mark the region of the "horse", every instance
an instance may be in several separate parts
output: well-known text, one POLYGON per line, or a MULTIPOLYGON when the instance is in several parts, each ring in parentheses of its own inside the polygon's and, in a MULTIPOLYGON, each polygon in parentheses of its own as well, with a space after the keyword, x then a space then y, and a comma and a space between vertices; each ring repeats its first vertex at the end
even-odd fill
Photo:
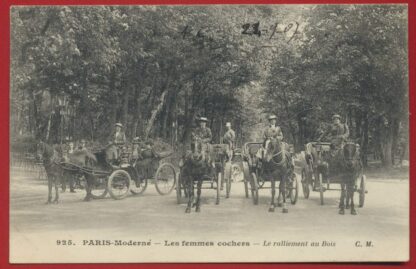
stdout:
MULTIPOLYGON (((201 141, 197 140, 191 143, 191 152, 184 156, 181 166, 181 178, 182 178, 188 200, 187 206, 185 212, 186 213, 191 213, 192 203, 194 199, 194 182, 197 182, 197 195, 196 200, 194 205, 196 212, 200 212, 200 202, 201 190, 204 177, 205 179, 210 173, 212 176, 212 171, 213 167, 206 161, 207 155, 206 157, 204 151, 203 153, 204 148, 201 141)), ((216 203, 219 204, 218 197, 216 203)))
MULTIPOLYGON (((58 183, 64 184, 66 180, 72 177, 80 175, 78 174, 84 175, 86 179, 90 178, 89 174, 84 171, 81 171, 81 168, 85 168, 88 164, 96 162, 97 160, 94 154, 91 153, 87 150, 78 150, 71 153, 64 157, 52 146, 44 142, 40 141, 37 145, 37 159, 42 161, 47 175, 48 181, 48 197, 47 204, 52 203, 52 188, 54 185, 55 189, 55 198, 53 201, 53 203, 58 203, 59 200, 58 183), (62 162, 65 162, 75 166, 74 168, 68 169, 63 168, 62 162)), ((87 194, 88 197, 88 191, 87 194)))
POLYGON ((47 144, 41 141, 37 145, 36 157, 38 161, 42 161, 43 165, 45 169, 48 181, 48 198, 46 204, 50 204, 53 203, 57 204, 59 201, 58 183, 60 183, 62 176, 62 169, 59 164, 61 160, 61 157, 58 152, 54 147, 47 144), (53 185, 55 189, 55 198, 52 202, 52 189, 53 185))
POLYGON ((348 209, 350 201, 351 215, 357 215, 357 211, 355 210, 354 199, 354 194, 357 187, 357 180, 362 171, 363 168, 360 156, 359 145, 353 142, 347 142, 343 147, 341 152, 342 156, 342 160, 344 173, 341 176, 341 194, 339 208, 339 214, 344 215, 345 213, 345 208, 348 209))
MULTIPOLYGON (((102 149, 92 153, 90 160, 93 160, 93 163, 88 163, 88 158, 86 164, 91 170, 104 171, 111 171, 118 165, 119 159, 119 148, 113 143, 109 143, 102 149)), ((86 195, 83 201, 91 201, 93 198, 92 191, 96 178, 90 173, 83 173, 86 181, 86 195)))
POLYGON ((280 178, 278 201, 278 207, 282 207, 282 213, 288 213, 288 210, 286 206, 286 184, 292 175, 294 168, 292 162, 292 158, 288 144, 282 142, 277 139, 270 139, 265 142, 265 150, 264 157, 261 161, 262 163, 261 170, 261 174, 263 178, 271 181, 271 194, 272 194, 269 212, 275 212, 275 196, 276 188, 275 183, 278 178, 280 178))

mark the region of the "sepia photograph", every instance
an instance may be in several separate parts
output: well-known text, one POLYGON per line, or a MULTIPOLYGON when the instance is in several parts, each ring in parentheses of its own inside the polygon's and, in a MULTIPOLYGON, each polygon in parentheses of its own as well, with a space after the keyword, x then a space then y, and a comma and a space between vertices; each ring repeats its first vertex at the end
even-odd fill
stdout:
POLYGON ((409 260, 409 105, 408 8, 407 4, 290 4, 264 5, 12 6, 10 10, 10 146, 9 189, 10 196, 9 263, 78 263, 277 262, 405 262, 409 260))

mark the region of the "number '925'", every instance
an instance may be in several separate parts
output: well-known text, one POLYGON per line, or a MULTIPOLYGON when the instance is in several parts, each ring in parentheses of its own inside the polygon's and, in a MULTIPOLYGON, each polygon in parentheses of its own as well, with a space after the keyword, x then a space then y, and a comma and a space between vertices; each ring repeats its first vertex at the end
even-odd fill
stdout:
POLYGON ((72 240, 56 240, 56 245, 61 246, 66 246, 75 245, 72 240))

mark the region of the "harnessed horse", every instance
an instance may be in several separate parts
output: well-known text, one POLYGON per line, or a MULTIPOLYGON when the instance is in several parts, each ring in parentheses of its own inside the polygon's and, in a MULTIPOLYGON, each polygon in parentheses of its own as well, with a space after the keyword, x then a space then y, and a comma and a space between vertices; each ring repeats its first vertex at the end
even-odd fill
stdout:
POLYGON ((347 142, 344 146, 342 150, 342 157, 344 168, 345 173, 342 177, 341 190, 341 194, 339 208, 339 214, 345 214, 344 208, 348 208, 349 200, 351 203, 351 214, 356 215, 357 213, 355 209, 354 200, 354 194, 357 187, 357 180, 359 176, 362 172, 363 167, 361 161, 358 145, 352 142, 347 142))
POLYGON ((44 167, 46 172, 48 183, 48 198, 46 204, 55 203, 59 203, 59 196, 58 185, 62 177, 62 169, 59 164, 61 157, 58 152, 51 146, 41 141, 37 144, 37 148, 36 155, 37 160, 42 161, 44 167), (55 189, 55 198, 52 202, 52 189, 53 185, 55 189))
MULTIPOLYGON (((55 186, 55 198, 53 202, 57 204, 59 200, 58 183, 62 183, 70 177, 82 173, 87 179, 89 175, 83 171, 79 169, 84 167, 91 161, 96 163, 96 156, 86 150, 79 150, 69 154, 64 161, 78 168, 74 169, 64 169, 61 165, 62 160, 62 156, 51 146, 42 141, 37 144, 37 159, 42 161, 47 175, 48 181, 48 197, 47 204, 52 202, 52 187, 55 186)), ((87 189, 87 197, 88 195, 88 187, 87 189)), ((88 180, 87 181, 87 187, 88 185, 88 180)))
POLYGON ((319 182, 317 182, 319 172, 325 177, 339 177, 341 181, 340 183, 341 187, 341 194, 339 206, 339 214, 345 214, 345 209, 351 208, 351 214, 355 215, 357 214, 354 203, 354 195, 356 188, 356 182, 363 168, 361 161, 359 150, 359 145, 353 142, 347 142, 342 145, 340 149, 334 148, 329 152, 318 152, 309 142, 306 146, 306 162, 313 167, 313 171, 315 171, 315 187, 319 186, 319 182))
POLYGON ((270 139, 265 142, 265 146, 266 150, 264 158, 261 160, 262 164, 261 173, 262 173, 262 177, 271 181, 271 192, 272 196, 271 203, 269 208, 269 212, 274 212, 275 208, 275 196, 276 188, 275 183, 278 178, 280 178, 278 201, 278 206, 283 208, 282 211, 284 213, 288 213, 288 210, 286 206, 286 183, 293 174, 293 170, 292 159, 291 154, 289 150, 289 146, 285 143, 280 142, 278 139, 270 139), (283 198, 283 202, 281 202, 281 198, 283 198))
MULTIPOLYGON (((194 199, 194 182, 197 181, 197 194, 196 201, 194 205, 196 207, 195 211, 200 213, 200 199, 203 180, 210 174, 213 168, 206 159, 207 157, 202 144, 201 140, 197 140, 191 143, 191 153, 186 155, 182 165, 181 174, 188 199, 187 207, 186 208, 185 213, 191 213, 192 203, 194 199)), ((219 203, 218 198, 215 204, 219 203)))

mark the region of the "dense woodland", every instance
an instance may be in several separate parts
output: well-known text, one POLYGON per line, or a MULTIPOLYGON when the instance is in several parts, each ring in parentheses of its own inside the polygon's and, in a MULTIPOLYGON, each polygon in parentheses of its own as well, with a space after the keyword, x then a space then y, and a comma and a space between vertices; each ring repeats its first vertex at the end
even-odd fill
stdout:
POLYGON ((351 138, 359 142, 364 153, 376 152, 385 167, 393 165, 394 155, 408 145, 408 73, 407 44, 407 7, 398 5, 340 5, 266 6, 174 6, 16 7, 11 10, 11 138, 16 140, 28 138, 47 140, 51 143, 61 143, 67 135, 73 138, 105 143, 116 122, 123 123, 129 141, 135 136, 158 138, 177 145, 186 144, 198 116, 208 116, 215 143, 219 143, 226 121, 232 122, 240 143, 259 139, 269 113, 277 114, 287 142, 294 144, 297 151, 302 150, 304 144, 315 139, 334 113, 339 113, 350 128, 351 138))

